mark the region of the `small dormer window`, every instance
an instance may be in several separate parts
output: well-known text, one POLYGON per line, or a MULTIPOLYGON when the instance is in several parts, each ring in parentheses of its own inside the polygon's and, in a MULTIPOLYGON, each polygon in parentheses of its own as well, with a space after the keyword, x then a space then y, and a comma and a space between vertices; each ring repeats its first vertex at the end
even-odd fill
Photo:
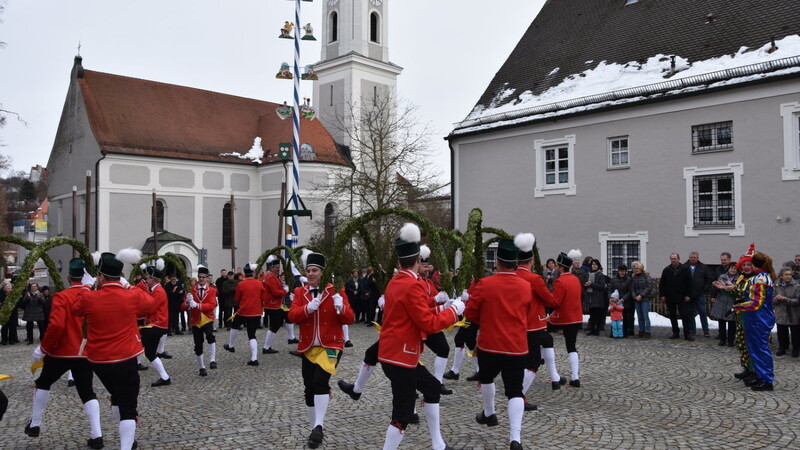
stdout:
POLYGON ((374 43, 379 43, 379 18, 378 13, 374 12, 370 16, 370 41, 374 43))

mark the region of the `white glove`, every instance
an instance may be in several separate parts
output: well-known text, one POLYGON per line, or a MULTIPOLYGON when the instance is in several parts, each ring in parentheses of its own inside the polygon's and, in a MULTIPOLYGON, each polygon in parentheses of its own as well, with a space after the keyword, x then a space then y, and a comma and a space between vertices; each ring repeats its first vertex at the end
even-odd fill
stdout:
POLYGON ((84 268, 84 274, 81 281, 81 284, 85 286, 87 285, 92 286, 96 283, 96 278, 91 276, 84 268))
POLYGON ((321 296, 315 297, 312 301, 307 304, 307 311, 310 313, 317 311, 320 305, 321 296))
POLYGON ((465 305, 463 301, 457 299, 453 301, 451 306, 454 307, 456 314, 459 315, 463 314, 465 307, 465 305))
POLYGON ((289 292, 289 288, 288 285, 284 284, 283 287, 284 291, 287 293, 289 292))
POLYGON ((448 299, 445 303, 444 302, 443 309, 445 309, 451 306, 456 299, 448 299))
POLYGON ((334 294, 332 297, 334 302, 334 306, 337 308, 343 308, 343 297, 339 294, 334 294))
POLYGON ((42 352, 41 346, 37 346, 34 350, 32 354, 32 358, 33 362, 39 362, 42 358, 44 355, 43 350, 42 352))
POLYGON ((189 300, 189 307, 192 308, 198 308, 199 306, 199 304, 193 300, 189 300))
POLYGON ((442 291, 440 291, 437 295, 436 293, 435 299, 436 303, 443 303, 448 302, 449 298, 448 294, 442 291))
POLYGON ((382 295, 381 295, 378 300, 378 307, 382 310, 384 309, 385 301, 385 297, 382 295))
POLYGON ((464 302, 468 301, 469 299, 469 295, 467 291, 468 290, 464 290, 461 296, 461 301, 464 302))
POLYGON ((292 293, 289 296, 290 302, 293 302, 295 295, 296 294, 292 293))
POLYGON ((124 277, 120 277, 120 282, 123 288, 128 289, 130 288, 130 283, 124 277))

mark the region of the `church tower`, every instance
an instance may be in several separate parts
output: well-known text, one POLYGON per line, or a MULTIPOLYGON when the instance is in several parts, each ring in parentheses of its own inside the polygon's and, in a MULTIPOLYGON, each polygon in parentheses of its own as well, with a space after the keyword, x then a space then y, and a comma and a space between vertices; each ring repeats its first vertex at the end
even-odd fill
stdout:
POLYGON ((313 96, 319 119, 339 144, 351 145, 345 134, 341 129, 340 123, 353 105, 369 101, 377 96, 396 95, 396 81, 403 68, 389 62, 388 41, 388 0, 323 0, 321 60, 313 66, 319 79, 313 84, 313 96))

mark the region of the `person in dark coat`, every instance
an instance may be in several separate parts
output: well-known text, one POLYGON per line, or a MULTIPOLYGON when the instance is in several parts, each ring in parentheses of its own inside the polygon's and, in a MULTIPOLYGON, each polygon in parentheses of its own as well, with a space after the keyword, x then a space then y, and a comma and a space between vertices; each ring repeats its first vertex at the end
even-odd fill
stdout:
MULTIPOLYGON (((2 326, 0 330, 0 345, 11 345, 19 342, 17 331, 18 319, 18 310, 16 307, 12 309, 8 319, 2 326)), ((6 300, 7 296, 12 291, 12 285, 10 282, 4 281, 2 285, 2 289, 0 291, 0 308, 6 300)))
POLYGON ((219 311, 218 318, 218 327, 220 328, 224 327, 224 320, 222 312, 222 286, 227 278, 227 272, 224 268, 220 272, 220 276, 215 280, 214 285, 217 291, 218 299, 217 297, 219 311))
POLYGON ((602 266, 599 260, 592 259, 590 266, 591 268, 587 276, 587 280, 584 284, 584 296, 587 302, 590 316, 589 321, 589 331, 586 335, 599 335, 601 329, 604 328, 607 308, 607 277, 602 271, 602 266))
POLYGON ((230 318, 237 308, 235 297, 236 288, 239 281, 234 278, 235 275, 233 271, 228 271, 226 278, 221 284, 221 286, 217 286, 220 299, 219 300, 220 317, 222 318, 222 325, 230 331, 230 323, 228 319, 230 318))
POLYGON ((23 318, 26 322, 27 344, 33 344, 34 340, 33 329, 35 323, 39 330, 39 340, 41 341, 45 331, 45 320, 44 309, 46 300, 37 283, 31 283, 30 288, 25 294, 20 302, 20 306, 23 310, 23 318))
MULTIPOLYGON (((691 294, 692 300, 699 316, 704 336, 710 338, 706 306, 706 295, 712 286, 712 282, 716 280, 712 272, 706 265, 699 261, 699 256, 698 252, 694 251, 689 254, 689 258, 685 265, 691 273, 692 283, 692 290, 691 294)), ((696 331, 696 324, 693 317, 690 323, 690 333, 694 335, 696 331)))
POLYGON ((669 311, 670 319, 672 327, 672 335, 669 339, 676 339, 680 338, 680 329, 678 325, 678 315, 679 313, 683 324, 685 339, 691 341, 695 340, 690 333, 689 322, 693 320, 694 310, 694 305, 691 301, 692 283, 691 271, 684 265, 680 264, 680 257, 676 252, 670 255, 670 264, 662 272, 659 289, 661 300, 667 304, 669 311))
POLYGON ((184 299, 184 288, 183 281, 177 278, 175 273, 168 274, 169 280, 164 286, 168 299, 168 310, 169 324, 168 335, 176 334, 180 335, 184 334, 180 331, 179 324, 179 317, 182 313, 180 307, 184 299))
POLYGON ((634 336, 634 326, 635 304, 631 295, 631 279, 628 275, 628 267, 624 264, 620 264, 617 269, 617 273, 611 279, 608 292, 618 291, 620 299, 624 306, 622 327, 623 337, 634 336))
POLYGON ((355 314, 355 322, 353 323, 365 322, 366 318, 364 309, 363 300, 359 294, 359 283, 358 270, 354 268, 351 272, 351 276, 346 281, 345 286, 346 294, 355 314))

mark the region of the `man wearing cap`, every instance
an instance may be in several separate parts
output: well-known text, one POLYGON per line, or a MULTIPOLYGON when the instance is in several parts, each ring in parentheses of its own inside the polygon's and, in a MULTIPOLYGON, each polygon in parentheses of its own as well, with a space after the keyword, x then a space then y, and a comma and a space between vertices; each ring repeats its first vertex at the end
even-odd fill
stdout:
POLYGON ((531 284, 518 276, 514 270, 519 252, 512 239, 502 239, 498 242, 497 259, 497 274, 481 279, 470 291, 466 309, 464 314, 470 321, 480 324, 477 344, 480 367, 479 372, 480 387, 483 398, 483 410, 475 416, 477 423, 495 427, 498 423, 494 408, 495 396, 495 377, 502 373, 508 405, 508 414, 510 425, 510 446, 512 450, 521 448, 521 426, 524 409, 524 398, 522 390, 526 362, 528 353, 527 330, 533 301, 531 284))
POLYGON ((280 260, 272 254, 267 259, 266 263, 268 271, 264 284, 266 292, 266 299, 264 303, 264 310, 268 323, 268 329, 262 350, 262 354, 272 354, 279 352, 271 347, 277 333, 283 324, 284 314, 281 308, 284 297, 289 291, 288 285, 286 285, 280 277, 280 260))
MULTIPOLYGON (((548 368, 554 367, 554 359, 553 338, 547 330, 547 316, 545 308, 555 308, 559 306, 543 279, 540 275, 532 271, 533 259, 533 248, 535 241, 534 235, 530 233, 520 233, 514 238, 514 243, 520 250, 517 259, 517 275, 531 284, 533 300, 528 316, 527 337, 529 352, 526 362, 522 390, 524 396, 533 382, 543 357, 547 360, 548 368)), ((525 411, 535 410, 536 406, 525 399, 525 411)))
POLYGON ((156 300, 156 308, 145 317, 144 325, 141 330, 142 343, 146 358, 150 361, 151 365, 158 373, 160 378, 151 384, 152 387, 171 385, 171 380, 165 369, 157 351, 162 337, 166 335, 168 327, 168 301, 166 293, 161 285, 162 271, 164 263, 160 257, 155 266, 145 266, 144 271, 147 278, 145 279, 147 292, 156 300))
MULTIPOLYGON (((113 414, 119 423, 120 449, 129 450, 134 444, 140 379, 135 358, 143 353, 136 321, 137 317, 150 313, 156 305, 155 299, 139 289, 125 289, 119 280, 125 263, 112 253, 103 253, 99 257, 97 282, 100 288, 95 291, 81 290, 73 306, 73 313, 86 319, 87 341, 84 350, 93 370, 110 394, 113 414)), ((133 263, 141 259, 140 252, 138 257, 123 258, 126 262, 133 263)))
MULTIPOLYGON (((580 387, 579 372, 579 360, 576 345, 578 331, 580 330, 583 318, 582 297, 583 289, 580 279, 569 270, 573 263, 572 259, 562 252, 557 259, 557 270, 559 274, 553 284, 553 296, 558 306, 550 315, 550 323, 562 329, 568 354, 568 359, 571 371, 571 378, 570 385, 574 387, 580 387)), ((551 383, 553 391, 558 389, 567 381, 556 372, 554 362, 551 370, 549 361, 545 358, 549 370, 551 374, 551 383)))
POLYGON ((84 411, 90 424, 90 437, 87 441, 88 447, 98 449, 104 446, 100 422, 100 407, 93 388, 93 372, 86 358, 80 351, 83 338, 82 328, 83 320, 74 314, 72 307, 83 286, 81 281, 84 274, 84 261, 78 257, 70 260, 68 279, 70 287, 53 295, 48 327, 41 343, 33 352, 34 363, 40 360, 44 354, 44 364, 40 375, 35 381, 32 418, 25 430, 30 437, 38 437, 43 414, 49 398, 50 388, 65 372, 72 370, 77 391, 82 402, 84 411))
POLYGON ((300 341, 296 350, 302 354, 302 375, 305 389, 304 393, 308 416, 312 430, 307 442, 308 448, 317 448, 323 440, 323 428, 330 397, 329 381, 332 374, 336 373, 335 369, 345 341, 342 327, 353 323, 354 313, 343 293, 335 293, 333 285, 327 284, 324 289, 320 288, 321 277, 325 266, 325 256, 318 253, 304 252, 304 264, 308 285, 296 288, 288 317, 292 323, 298 323, 300 328, 300 341))
POLYGON ((224 349, 230 352, 235 352, 235 342, 239 329, 242 324, 246 326, 250 351, 250 359, 247 364, 251 366, 258 366, 256 331, 259 325, 261 319, 263 307, 263 302, 267 299, 267 294, 263 283, 254 278, 254 273, 257 267, 255 263, 248 263, 244 268, 245 279, 236 286, 235 300, 240 305, 235 317, 232 322, 229 337, 229 343, 224 345, 224 349))
POLYGON ((426 286, 419 278, 421 232, 415 224, 404 224, 394 245, 401 270, 388 284, 385 291, 384 318, 379 340, 379 358, 384 372, 391 382, 392 392, 392 418, 386 432, 384 449, 395 449, 399 446, 406 428, 411 421, 414 413, 415 393, 419 390, 423 395, 424 409, 433 449, 438 450, 447 448, 441 434, 439 419, 439 405, 441 384, 418 360, 423 349, 422 336, 438 332, 455 323, 464 309, 464 303, 456 299, 450 306, 439 308, 430 308, 426 286))
POLYGON ((214 286, 209 285, 210 273, 206 267, 200 266, 198 270, 198 282, 182 305, 183 309, 189 311, 190 323, 194 344, 194 349, 197 359, 200 376, 207 376, 203 356, 203 342, 204 336, 209 348, 210 369, 217 369, 216 356, 216 340, 213 332, 214 318, 214 312, 217 305, 217 292, 214 286))

